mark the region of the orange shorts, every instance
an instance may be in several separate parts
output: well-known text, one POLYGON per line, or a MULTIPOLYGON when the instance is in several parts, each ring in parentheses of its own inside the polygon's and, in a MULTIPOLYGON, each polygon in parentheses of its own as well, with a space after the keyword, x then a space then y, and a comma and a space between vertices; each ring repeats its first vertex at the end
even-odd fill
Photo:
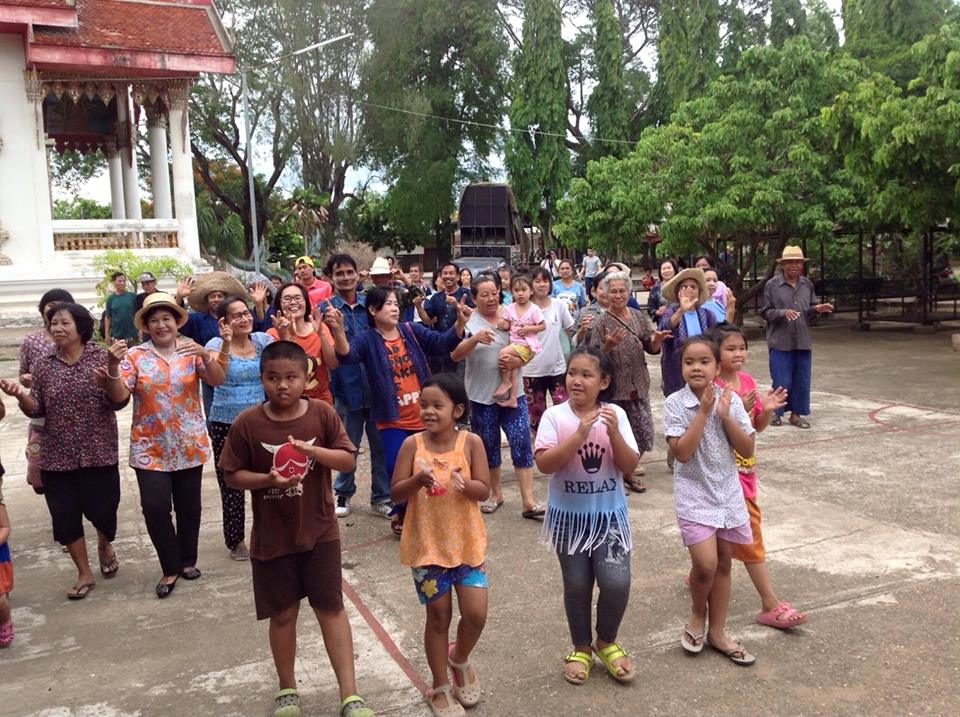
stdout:
POLYGON ((12 592, 14 586, 13 577, 13 571, 12 564, 8 561, 0 562, 0 597, 12 592))
POLYGON ((754 498, 745 498, 749 515, 750 525, 753 535, 753 542, 749 544, 733 544, 732 557, 744 563, 759 563, 765 561, 765 550, 761 530, 761 516, 759 506, 754 498))

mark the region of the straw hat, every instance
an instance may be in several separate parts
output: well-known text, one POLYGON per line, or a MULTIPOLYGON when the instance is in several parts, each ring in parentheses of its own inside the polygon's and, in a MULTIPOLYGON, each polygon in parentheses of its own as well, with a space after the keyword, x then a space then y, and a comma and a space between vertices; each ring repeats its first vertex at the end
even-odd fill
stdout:
POLYGON ((696 268, 688 268, 681 271, 677 274, 664 285, 661 290, 661 295, 670 302, 678 302, 677 290, 680 284, 686 280, 693 279, 697 283, 699 290, 698 306, 707 302, 711 296, 706 284, 703 270, 696 268))
POLYGON ((133 319, 135 327, 140 331, 145 331, 144 320, 145 315, 152 310, 161 307, 168 309, 177 317, 177 328, 182 327, 188 319, 188 313, 176 301, 174 297, 167 293, 158 291, 150 294, 145 298, 141 309, 136 312, 133 319))
POLYGON ((207 295, 214 291, 219 291, 227 295, 235 294, 246 297, 247 295, 243 285, 240 281, 230 274, 222 271, 212 271, 197 278, 193 289, 187 299, 188 303, 193 310, 202 312, 207 310, 207 295))
POLYGON ((392 273, 387 259, 377 256, 368 272, 370 276, 385 275, 391 275, 392 273))
POLYGON ((777 259, 777 263, 781 263, 784 261, 793 261, 797 260, 806 262, 811 260, 804 256, 802 247, 791 245, 786 245, 783 250, 781 257, 777 259))

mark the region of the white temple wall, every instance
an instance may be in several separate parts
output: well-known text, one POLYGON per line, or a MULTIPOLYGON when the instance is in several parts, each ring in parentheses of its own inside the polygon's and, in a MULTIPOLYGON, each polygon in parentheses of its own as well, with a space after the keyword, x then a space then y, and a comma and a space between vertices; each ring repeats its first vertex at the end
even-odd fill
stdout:
MULTIPOLYGON (((27 99, 24 74, 25 63, 22 36, 12 34, 0 34, 0 158, 0 231, 7 232, 8 238, 0 250, 13 264, 36 264, 53 259, 53 246, 50 201, 45 142, 42 129, 37 124, 40 109, 27 99)), ((0 266, 0 275, 10 276, 11 266, 0 266)))

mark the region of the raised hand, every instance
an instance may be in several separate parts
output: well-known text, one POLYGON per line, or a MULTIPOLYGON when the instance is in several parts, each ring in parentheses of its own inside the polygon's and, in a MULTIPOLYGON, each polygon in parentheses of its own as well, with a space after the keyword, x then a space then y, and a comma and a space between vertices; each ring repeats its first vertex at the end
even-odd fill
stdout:
POLYGON ((185 339, 177 345, 175 353, 184 356, 201 356, 206 364, 209 360, 209 352, 201 345, 190 339, 185 339))
POLYGON ((119 339, 110 344, 107 350, 109 363, 114 366, 119 365, 126 353, 128 348, 126 341, 122 339, 119 339))
POLYGON ((796 310, 792 309, 786 309, 784 313, 785 318, 789 321, 793 321, 799 318, 800 312, 796 310))
POLYGON ((672 338, 672 331, 668 330, 662 330, 654 329, 651 333, 650 337, 651 349, 656 350, 662 345, 663 339, 672 338))
POLYGON ((605 352, 609 352, 623 342, 627 335, 625 328, 617 327, 612 330, 607 332, 603 339, 603 348, 605 352))
POLYGON ((413 297, 412 301, 413 305, 418 307, 422 305, 426 297, 422 294, 418 294, 413 297))
POLYGON ((505 318, 501 318, 497 321, 496 325, 499 330, 505 331, 509 331, 510 327, 510 321, 505 318))
POLYGON ((787 405, 788 392, 784 387, 779 387, 775 389, 772 388, 768 390, 761 401, 761 407, 764 412, 772 412, 787 405))
POLYGON ((728 385, 723 388, 717 401, 717 415, 722 419, 727 418, 730 414, 730 408, 733 392, 731 386, 728 385))
POLYGON ((814 310, 818 313, 832 313, 834 310, 834 306, 829 303, 821 303, 814 306, 814 310))
POLYGON ((288 435, 287 442, 304 455, 309 456, 313 451, 315 447, 313 443, 294 438, 292 435, 288 435))
POLYGON ((453 468, 451 475, 451 480, 452 486, 457 492, 462 493, 464 492, 466 485, 466 481, 464 477, 460 465, 453 468))
POLYGON ((343 316, 341 312, 331 305, 326 310, 323 315, 324 323, 333 331, 343 328, 343 316))
POLYGON ((283 310, 281 309, 271 316, 273 327, 278 333, 280 339, 288 341, 292 340, 293 324, 284 314, 283 310))
POLYGON ((472 308, 466 304, 466 295, 460 297, 459 303, 456 303, 456 308, 458 316, 458 323, 465 324, 473 312, 472 308))
POLYGON ((600 418, 606 429, 608 435, 612 440, 619 432, 619 424, 617 415, 613 409, 608 406, 600 408, 600 418))
POLYGON ((19 400, 24 394, 24 388, 18 383, 10 379, 0 379, 0 391, 19 400))
POLYGON ((692 287, 683 287, 682 292, 678 298, 680 310, 684 312, 694 310, 697 306, 699 295, 696 289, 692 287))
POLYGON ((447 294, 445 298, 446 303, 449 305, 455 305, 458 303, 457 300, 454 295, 451 294, 447 294))
POLYGON ((188 296, 192 291, 195 286, 196 280, 192 277, 183 277, 178 282, 176 292, 177 299, 182 299, 188 296))
POLYGON ((493 329, 487 328, 483 328, 475 334, 478 343, 489 344, 493 342, 495 338, 495 333, 493 329))
POLYGON ((263 282, 257 282, 251 287, 249 292, 251 298, 257 306, 265 307, 268 301, 269 291, 267 284, 263 282))
POLYGON ((93 380, 95 385, 100 389, 105 389, 108 380, 108 376, 110 372, 108 366, 98 366, 93 371, 93 380))
POLYGON ((226 318, 219 318, 218 324, 221 338, 224 344, 232 342, 234 332, 232 322, 228 322, 226 318))
POLYGON ((758 393, 756 389, 753 389, 745 394, 742 398, 743 403, 745 409, 748 414, 752 411, 758 398, 758 393))
POLYGON ((577 433, 580 437, 581 440, 585 440, 593 426, 601 416, 601 409, 597 409, 582 417, 577 429, 577 433))
POLYGON ((437 482, 431 466, 428 462, 421 458, 417 458, 415 462, 415 467, 416 471, 413 476, 420 485, 428 490, 434 489, 437 482))
POLYGON ((705 388, 701 396, 699 410, 702 414, 709 415, 712 411, 714 406, 715 386, 711 381, 705 388))
POLYGON ((297 474, 286 477, 280 474, 276 468, 271 468, 269 475, 272 487, 281 488, 288 488, 296 485, 303 480, 304 475, 300 474, 297 474))

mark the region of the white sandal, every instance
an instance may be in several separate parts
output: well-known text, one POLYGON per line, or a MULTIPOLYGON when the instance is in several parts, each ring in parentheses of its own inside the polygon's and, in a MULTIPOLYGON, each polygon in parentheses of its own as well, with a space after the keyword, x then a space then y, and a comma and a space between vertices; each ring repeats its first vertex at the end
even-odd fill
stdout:
POLYGON ((455 663, 450 656, 455 646, 451 646, 448 654, 448 658, 450 667, 460 672, 464 683, 461 688, 457 683, 455 674, 451 684, 454 696, 460 704, 466 707, 472 707, 479 703, 482 693, 479 678, 474 669, 474 681, 470 683, 466 682, 467 676, 467 672, 471 666, 469 661, 462 663, 455 663))
POLYGON ((427 701, 432 711, 434 717, 465 717, 466 713, 460 702, 455 699, 452 693, 452 688, 449 683, 440 687, 429 690, 427 694, 427 701), (447 705, 443 707, 437 707, 433 701, 433 696, 443 694, 446 696, 447 705))

